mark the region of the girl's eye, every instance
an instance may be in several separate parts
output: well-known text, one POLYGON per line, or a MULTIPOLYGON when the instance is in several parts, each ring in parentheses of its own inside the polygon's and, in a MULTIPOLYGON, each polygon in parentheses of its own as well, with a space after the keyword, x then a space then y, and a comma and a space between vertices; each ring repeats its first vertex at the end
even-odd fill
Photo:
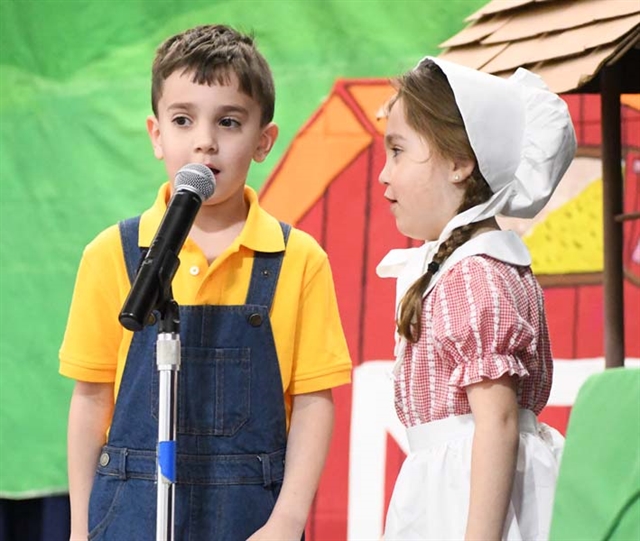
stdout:
POLYGON ((175 124, 179 126, 186 126, 190 125, 190 121, 187 117, 183 116, 177 116, 171 121, 175 124))
POLYGON ((224 118, 220 120, 220 125, 224 127, 240 127, 240 122, 234 119, 229 117, 224 118))
POLYGON ((390 149, 393 157, 397 157, 400 152, 400 149, 396 147, 393 147, 390 149))

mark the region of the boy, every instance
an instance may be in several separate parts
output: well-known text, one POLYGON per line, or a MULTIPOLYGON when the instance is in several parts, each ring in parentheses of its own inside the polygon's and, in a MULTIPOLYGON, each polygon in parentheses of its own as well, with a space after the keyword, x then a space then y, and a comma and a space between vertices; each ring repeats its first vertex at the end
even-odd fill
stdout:
MULTIPOLYGON (((210 167, 216 178, 216 193, 202 205, 180 255, 181 264, 172 283, 174 297, 180 306, 182 357, 179 375, 176 507, 175 538, 224 540, 300 539, 325 460, 333 424, 332 387, 350 382, 351 365, 338 313, 333 282, 326 255, 310 236, 284 225, 259 208, 256 193, 244 184, 251 161, 264 161, 279 133, 273 121, 274 91, 270 69, 251 38, 223 25, 197 27, 167 39, 159 48, 153 65, 152 92, 153 115, 146 122, 156 158, 163 159, 170 180, 184 164, 196 162, 210 167)), ((77 380, 70 406, 68 438, 72 539, 116 539, 155 539, 156 492, 155 473, 158 391, 154 354, 157 324, 132 334, 121 327, 117 318, 140 259, 140 248, 149 246, 171 195, 170 182, 161 187, 153 207, 135 219, 107 229, 88 245, 81 261, 65 336, 60 353, 60 373, 77 380)))

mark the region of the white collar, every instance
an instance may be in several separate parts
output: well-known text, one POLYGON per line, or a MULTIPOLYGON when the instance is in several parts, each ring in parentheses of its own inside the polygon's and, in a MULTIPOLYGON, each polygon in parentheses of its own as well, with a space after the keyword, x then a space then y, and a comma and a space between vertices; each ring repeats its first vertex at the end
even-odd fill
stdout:
MULTIPOLYGON (((531 258, 528 250, 518 235, 512 231, 490 231, 472 238, 452 253, 432 279, 424 295, 430 291, 447 269, 466 257, 483 254, 513 265, 526 266, 531 265, 531 258)), ((397 278, 397 303, 409 286, 426 272, 427 266, 431 261, 439 242, 430 241, 417 248, 399 249, 392 250, 381 260, 376 269, 378 276, 384 278, 397 278)))
POLYGON ((463 259, 475 255, 487 255, 493 258, 512 265, 525 266, 531 265, 531 257, 529 251, 520 238, 514 231, 490 231, 479 235, 471 239, 453 252, 445 261, 441 267, 431 280, 427 292, 429 291, 445 271, 463 259))

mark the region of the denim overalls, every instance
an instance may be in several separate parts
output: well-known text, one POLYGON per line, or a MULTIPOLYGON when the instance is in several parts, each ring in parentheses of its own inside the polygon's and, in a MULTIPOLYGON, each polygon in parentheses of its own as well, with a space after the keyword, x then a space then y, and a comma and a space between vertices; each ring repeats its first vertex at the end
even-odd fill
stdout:
MULTIPOLYGON (((256 252, 246 304, 237 306, 180 306, 181 365, 178 384, 177 473, 175 517, 175 541, 244 541, 268 520, 282 485, 286 440, 286 426, 282 382, 269 316, 284 252, 270 254, 256 252)), ((124 371, 107 444, 102 450, 90 500, 89 519, 90 539, 121 541, 155 540, 156 514, 156 452, 158 421, 158 374, 155 362, 157 328, 154 324, 134 334, 124 371)), ((142 253, 138 245, 139 217, 119 223, 129 279, 133 282, 142 253)), ((286 244, 291 226, 281 223, 286 244)))

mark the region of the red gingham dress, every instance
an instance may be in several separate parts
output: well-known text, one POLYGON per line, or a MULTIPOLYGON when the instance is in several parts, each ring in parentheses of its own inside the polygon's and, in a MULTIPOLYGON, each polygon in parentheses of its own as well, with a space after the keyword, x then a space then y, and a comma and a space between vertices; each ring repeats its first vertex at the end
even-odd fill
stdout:
POLYGON ((495 380, 505 374, 518 375, 517 397, 520 407, 539 414, 547 402, 551 387, 553 366, 542 290, 529 267, 511 265, 485 255, 475 255, 458 261, 442 275, 424 300, 420 340, 415 344, 407 343, 404 357, 395 381, 395 407, 400 420, 407 427, 442 419, 471 413, 465 387, 486 378, 495 380))

